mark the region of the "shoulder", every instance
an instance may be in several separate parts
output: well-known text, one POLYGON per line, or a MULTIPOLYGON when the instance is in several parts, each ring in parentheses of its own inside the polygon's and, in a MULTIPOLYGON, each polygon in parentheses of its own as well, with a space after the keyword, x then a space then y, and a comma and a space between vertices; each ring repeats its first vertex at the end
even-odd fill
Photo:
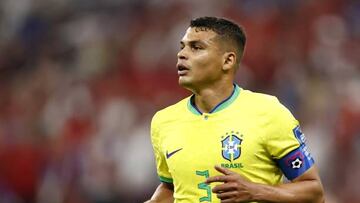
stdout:
POLYGON ((250 105, 257 108, 258 109, 266 109, 267 111, 274 108, 278 108, 282 106, 283 106, 280 102, 277 97, 272 95, 261 93, 251 91, 242 89, 241 91, 240 98, 240 102, 244 103, 246 105, 250 105))
POLYGON ((188 104, 187 104, 190 97, 187 97, 174 104, 160 110, 155 113, 152 119, 152 125, 172 121, 170 120, 175 120, 183 115, 187 112, 186 109, 188 104))
POLYGON ((268 119, 272 120, 277 119, 275 120, 284 119, 289 119, 293 120, 294 118, 292 114, 289 109, 282 104, 277 97, 272 95, 261 93, 253 92, 249 90, 242 90, 242 93, 240 93, 240 97, 238 101, 238 106, 248 112, 251 112, 251 114, 260 117, 267 122, 270 120, 268 119))

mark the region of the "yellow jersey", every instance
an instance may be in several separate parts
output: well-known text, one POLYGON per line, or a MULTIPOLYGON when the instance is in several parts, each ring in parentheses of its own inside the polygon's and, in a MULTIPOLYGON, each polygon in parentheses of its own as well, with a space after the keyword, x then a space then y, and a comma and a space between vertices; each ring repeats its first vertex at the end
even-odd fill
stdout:
POLYGON ((287 108, 280 104, 276 97, 249 91, 234 85, 234 89, 231 95, 217 106, 209 113, 202 113, 196 107, 193 96, 186 98, 175 104, 157 112, 154 116, 151 123, 151 138, 155 156, 158 174, 160 181, 174 184, 174 198, 176 203, 203 202, 220 202, 216 195, 212 194, 211 189, 216 183, 208 185, 203 182, 210 176, 221 175, 214 169, 215 165, 223 166, 244 176, 254 182, 272 185, 280 183, 283 174, 291 180, 301 175, 312 166, 314 162, 305 144, 305 138, 300 129, 298 121, 294 118, 287 108))

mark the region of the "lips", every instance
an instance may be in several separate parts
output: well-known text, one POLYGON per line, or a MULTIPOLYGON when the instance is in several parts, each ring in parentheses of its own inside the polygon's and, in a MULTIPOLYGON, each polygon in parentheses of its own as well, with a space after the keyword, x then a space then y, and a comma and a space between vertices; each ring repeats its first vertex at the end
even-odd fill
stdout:
POLYGON ((182 64, 177 64, 178 74, 179 76, 183 76, 187 74, 189 70, 189 69, 186 65, 182 64))

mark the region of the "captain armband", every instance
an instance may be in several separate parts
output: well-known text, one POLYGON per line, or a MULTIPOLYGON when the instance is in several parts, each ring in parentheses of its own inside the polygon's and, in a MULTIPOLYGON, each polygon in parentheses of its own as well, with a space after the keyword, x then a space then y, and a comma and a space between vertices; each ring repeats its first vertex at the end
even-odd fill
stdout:
POLYGON ((278 164, 280 168, 286 177, 287 179, 292 180, 301 175, 309 169, 314 163, 314 161, 307 149, 306 145, 303 145, 291 152, 284 157, 278 160, 277 161, 278 164))

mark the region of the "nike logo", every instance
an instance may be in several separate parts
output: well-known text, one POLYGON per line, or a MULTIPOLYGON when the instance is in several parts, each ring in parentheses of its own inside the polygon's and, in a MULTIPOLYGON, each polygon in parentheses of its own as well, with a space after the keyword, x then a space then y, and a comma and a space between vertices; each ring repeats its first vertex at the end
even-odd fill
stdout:
POLYGON ((167 150, 166 152, 166 158, 168 159, 176 153, 183 149, 184 148, 180 148, 176 150, 169 153, 168 152, 167 150))

